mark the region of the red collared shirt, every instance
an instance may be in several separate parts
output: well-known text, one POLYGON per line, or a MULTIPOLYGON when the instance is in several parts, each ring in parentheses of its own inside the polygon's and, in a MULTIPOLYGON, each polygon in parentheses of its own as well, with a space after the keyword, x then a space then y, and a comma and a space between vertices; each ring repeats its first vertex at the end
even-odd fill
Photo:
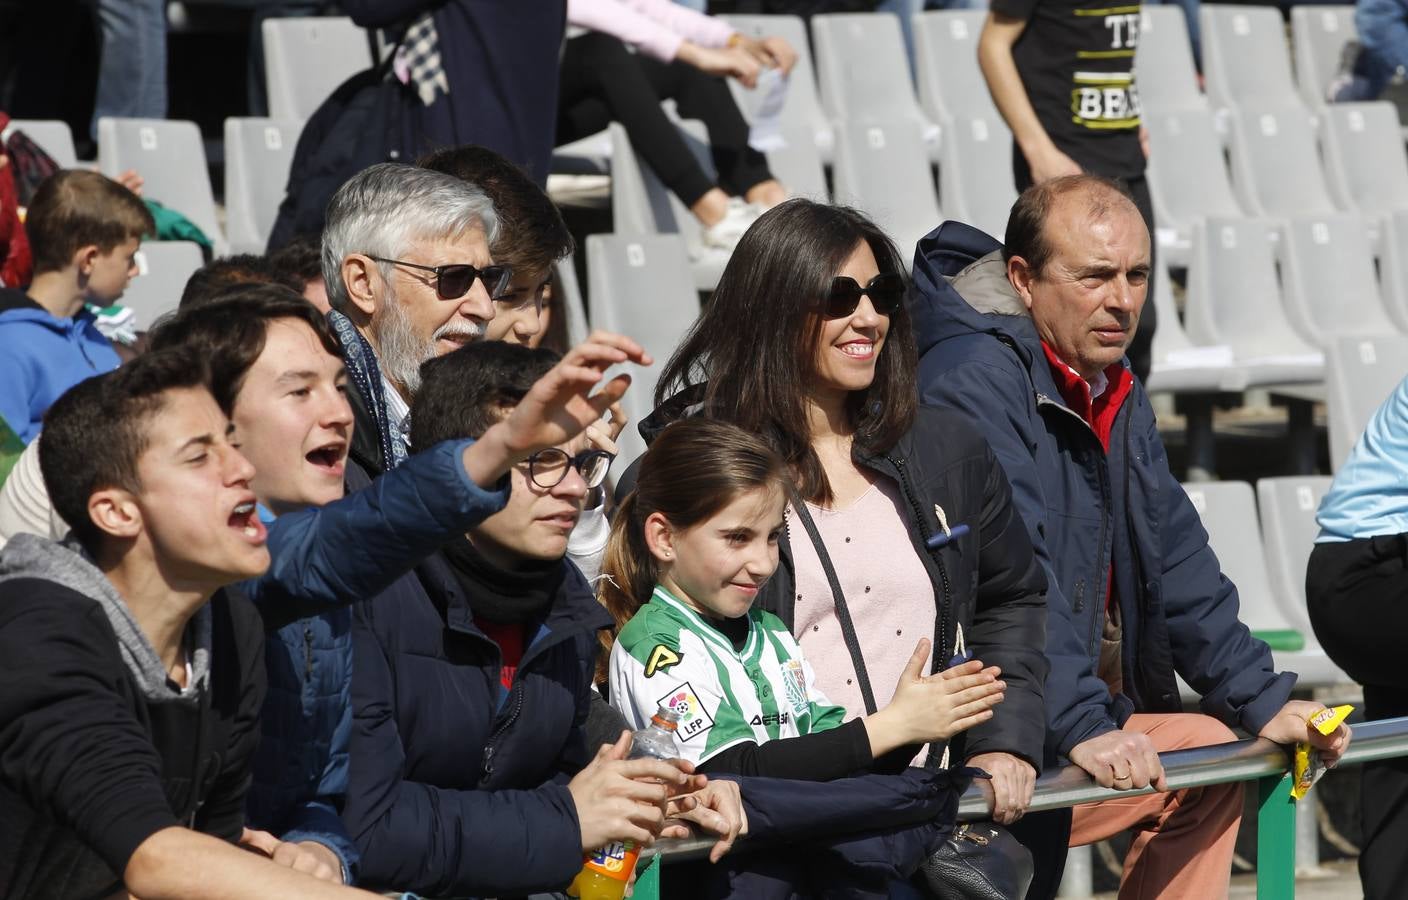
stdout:
MULTIPOLYGON (((1097 377, 1098 392, 1094 391, 1091 385, 1057 355, 1049 345, 1042 341, 1042 347, 1065 404, 1084 419, 1096 434, 1104 450, 1108 453, 1112 429, 1119 410, 1131 391, 1134 380, 1131 371, 1121 363, 1112 364, 1097 377)), ((1107 610, 1114 597, 1114 574, 1112 562, 1107 581, 1107 610)))
POLYGON ((1108 453, 1111 432, 1116 416, 1132 389, 1134 379, 1130 370, 1121 363, 1113 364, 1098 375, 1097 383, 1104 386, 1092 399, 1092 386, 1054 352, 1044 341, 1042 347, 1065 404, 1083 418, 1095 433, 1108 453))

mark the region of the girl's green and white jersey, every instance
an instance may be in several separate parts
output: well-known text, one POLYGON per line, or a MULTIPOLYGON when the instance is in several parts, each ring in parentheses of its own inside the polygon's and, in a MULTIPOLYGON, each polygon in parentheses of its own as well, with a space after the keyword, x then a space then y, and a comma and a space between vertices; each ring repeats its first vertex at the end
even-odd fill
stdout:
POLYGON ((831 705, 814 684, 814 675, 797 643, 780 618, 755 608, 748 613, 750 629, 742 651, 735 651, 730 640, 663 587, 656 587, 650 601, 621 629, 610 656, 610 697, 634 730, 647 726, 659 706, 673 709, 681 715, 674 738, 680 757, 698 764, 728 748, 744 742, 763 742, 835 728, 845 720, 845 708, 831 705))

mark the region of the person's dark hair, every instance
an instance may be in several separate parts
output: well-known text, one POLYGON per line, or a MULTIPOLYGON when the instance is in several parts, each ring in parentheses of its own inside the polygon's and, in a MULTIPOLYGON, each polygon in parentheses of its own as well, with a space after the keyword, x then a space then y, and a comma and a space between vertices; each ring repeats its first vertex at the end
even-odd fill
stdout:
MULTIPOLYGON (((658 511, 677 529, 689 529, 707 521, 743 494, 758 489, 785 490, 789 475, 786 464, 760 437, 731 424, 703 417, 692 417, 671 424, 658 435, 642 458, 635 486, 618 507, 602 563, 597 597, 614 618, 618 631, 649 598, 659 578, 659 566, 645 543, 644 526, 647 518, 658 511)), ((600 633, 604 652, 598 656, 598 681, 604 681, 613 637, 610 631, 600 633)))
POLYGON ((314 234, 305 234, 296 236, 281 248, 269 256, 269 261, 274 271, 296 282, 300 291, 310 282, 323 279, 321 248, 321 236, 314 234))
POLYGON ((84 380, 61 396, 46 413, 39 448, 40 466, 53 507, 85 549, 96 555, 103 535, 88 513, 88 501, 96 491, 114 487, 140 493, 138 461, 149 444, 149 423, 164 409, 166 391, 207 386, 209 373, 202 356, 191 348, 177 348, 158 352, 147 352, 112 372, 84 380))
POLYGON ((323 315, 293 289, 277 284, 251 284, 229 291, 223 295, 180 310, 173 316, 164 319, 150 335, 150 347, 154 350, 178 347, 192 347, 209 365, 211 391, 222 411, 229 417, 245 378, 264 348, 270 323, 280 319, 291 319, 304 323, 313 330, 323 348, 341 359, 341 348, 323 315))
POLYGON ((64 270, 71 264, 74 252, 93 244, 104 255, 128 240, 154 234, 156 230, 154 219, 142 201, 126 187, 96 172, 73 169, 59 171, 40 184, 27 209, 25 228, 33 255, 35 274, 64 270))
POLYGON ((1006 227, 1003 250, 1004 262, 1016 256, 1025 260, 1034 274, 1041 274, 1053 251, 1044 231, 1044 224, 1057 200, 1072 192, 1085 191, 1089 197, 1091 218, 1101 218, 1108 212, 1117 197, 1122 197, 1132 205, 1134 201, 1126 185, 1121 181, 1098 175, 1084 173, 1055 178, 1029 187, 1021 193, 1011 209, 1006 227))
POLYGON ((555 365, 560 356, 550 350, 509 344, 499 341, 480 341, 424 363, 421 368, 422 383, 414 398, 411 410, 411 446, 417 451, 427 450, 441 441, 452 439, 478 438, 523 398, 533 384, 555 365))
POLYGON ((476 185, 488 195, 499 217, 500 231, 490 250, 495 263, 512 267, 517 271, 534 271, 544 269, 572 252, 574 244, 571 234, 555 204, 522 168, 494 151, 473 144, 439 150, 420 160, 418 166, 453 176, 476 185))
POLYGON ((281 285, 301 294, 304 285, 301 281, 277 269, 267 257, 251 254, 243 254, 216 259, 197 270, 188 278, 177 308, 183 309, 218 299, 232 289, 249 285, 272 284, 281 285))
MULTIPOLYGON (((854 209, 794 198, 761 215, 738 244, 708 305, 664 368, 656 388, 656 405, 692 384, 707 382, 703 397, 706 414, 764 436, 791 467, 802 496, 814 502, 829 502, 832 491, 810 441, 806 396, 815 375, 816 347, 824 323, 819 311, 835 277, 862 241, 870 247, 881 273, 907 275, 904 261, 894 244, 874 222, 854 209)), ((890 449, 911 426, 917 409, 917 357, 909 311, 903 306, 892 315, 871 386, 848 397, 847 410, 857 449, 878 453, 890 449)))

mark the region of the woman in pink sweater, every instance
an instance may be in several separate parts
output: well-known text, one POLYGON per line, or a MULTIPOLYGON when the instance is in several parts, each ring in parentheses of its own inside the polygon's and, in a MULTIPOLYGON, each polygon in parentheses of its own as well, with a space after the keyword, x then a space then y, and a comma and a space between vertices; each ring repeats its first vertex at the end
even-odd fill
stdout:
POLYGON ((659 177, 701 222, 705 247, 729 252, 759 213, 786 199, 786 190, 772 175, 762 154, 748 146, 748 128, 723 78, 732 77, 752 89, 764 67, 778 68, 785 76, 796 62, 796 51, 782 38, 749 39, 722 21, 665 0, 568 0, 568 24, 590 32, 567 40, 561 67, 557 145, 561 145, 599 131, 613 120, 623 124, 634 146, 659 177), (704 171, 659 105, 662 99, 674 99, 681 117, 702 120, 708 129, 717 182, 704 171))

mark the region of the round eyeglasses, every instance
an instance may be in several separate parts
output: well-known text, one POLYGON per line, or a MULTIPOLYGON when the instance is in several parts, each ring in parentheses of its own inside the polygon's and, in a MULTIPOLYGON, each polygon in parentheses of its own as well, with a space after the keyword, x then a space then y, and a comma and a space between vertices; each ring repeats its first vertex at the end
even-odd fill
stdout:
POLYGON ((558 448, 548 448, 536 452, 527 458, 530 479, 537 487, 547 490, 554 488, 566 478, 570 468, 576 468, 589 489, 599 487, 604 481, 615 455, 603 450, 588 450, 573 456, 558 448))

